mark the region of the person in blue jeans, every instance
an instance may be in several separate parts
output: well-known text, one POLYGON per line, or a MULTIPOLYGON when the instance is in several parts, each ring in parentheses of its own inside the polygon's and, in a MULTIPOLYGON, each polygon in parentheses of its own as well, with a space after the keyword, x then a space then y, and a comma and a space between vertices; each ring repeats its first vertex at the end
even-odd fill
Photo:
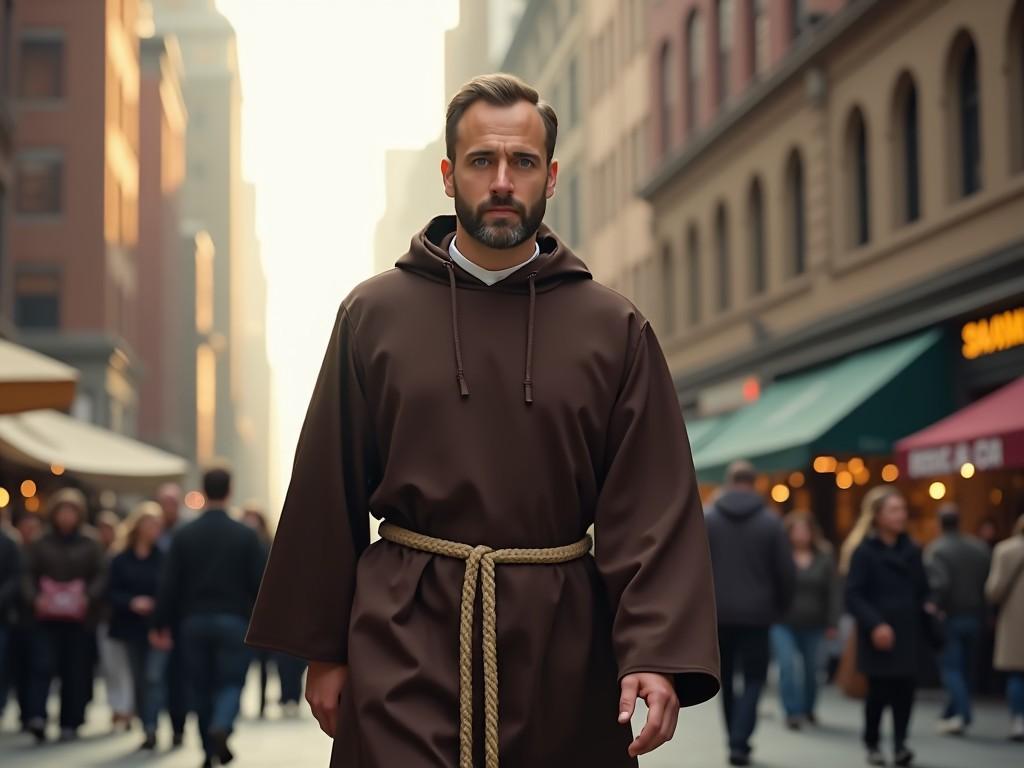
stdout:
POLYGON ((805 510, 794 510, 787 515, 783 522, 791 545, 796 573, 795 591, 792 603, 782 622, 772 627, 771 636, 773 649, 779 672, 780 694, 787 725, 792 730, 798 730, 804 722, 817 724, 815 708, 819 686, 822 642, 827 631, 835 631, 840 609, 840 599, 835 561, 830 547, 825 541, 813 516, 805 510))
POLYGON ((239 710, 241 693, 251 656, 243 642, 267 556, 255 531, 228 516, 227 505, 231 489, 231 474, 227 469, 215 468, 204 473, 203 486, 207 503, 199 518, 183 527, 172 540, 161 578, 150 641, 155 647, 168 650, 173 644, 170 627, 180 619, 179 639, 191 693, 192 709, 196 712, 205 755, 204 766, 229 763, 234 757, 228 744, 239 710))
POLYGON ((938 732, 949 735, 961 735, 972 722, 971 692, 973 672, 979 647, 986 607, 984 590, 991 563, 990 550, 980 539, 961 533, 959 509, 955 504, 947 503, 940 508, 939 515, 942 534, 925 548, 924 559, 933 601, 945 617, 943 624, 943 645, 939 660, 940 673, 948 697, 943 716, 938 725, 938 732))
POLYGON ((1012 536, 997 545, 994 551, 991 571, 985 587, 987 599, 998 608, 994 662, 994 667, 1007 675, 1007 696, 1011 718, 1010 739, 1024 743, 1024 514, 1017 520, 1012 536))

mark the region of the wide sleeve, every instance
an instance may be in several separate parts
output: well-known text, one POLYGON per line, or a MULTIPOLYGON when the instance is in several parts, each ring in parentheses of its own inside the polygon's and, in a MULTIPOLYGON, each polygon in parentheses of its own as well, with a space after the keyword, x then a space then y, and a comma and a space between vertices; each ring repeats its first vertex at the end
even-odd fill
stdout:
POLYGON ((609 421, 603 479, 595 515, 595 553, 597 566, 606 586, 613 612, 612 638, 620 677, 636 672, 658 672, 672 677, 682 706, 696 705, 713 697, 720 687, 716 616, 710 554, 694 467, 677 397, 664 356, 649 325, 643 325, 629 369, 623 381, 609 421))
POLYGON ((340 309, 299 438, 289 487, 246 639, 250 645, 284 652, 310 661, 347 662, 348 630, 354 593, 357 560, 369 542, 369 485, 375 452, 372 425, 364 393, 356 343, 356 330, 344 305, 340 309))

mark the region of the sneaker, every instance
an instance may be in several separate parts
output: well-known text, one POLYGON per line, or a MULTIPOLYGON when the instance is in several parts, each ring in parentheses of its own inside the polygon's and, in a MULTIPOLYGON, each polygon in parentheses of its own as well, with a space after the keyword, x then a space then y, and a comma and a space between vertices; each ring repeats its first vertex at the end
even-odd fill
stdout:
POLYGON ((210 747, 217 758, 221 766, 228 765, 234 758, 234 754, 227 745, 228 733, 221 730, 210 730, 209 735, 210 747))
POLYGON ((903 767, 904 766, 910 766, 914 759, 914 753, 906 747, 900 747, 896 752, 894 756, 894 765, 903 767))
POLYGON ((728 761, 731 766, 747 766, 751 765, 751 758, 748 753, 738 752, 731 752, 729 756, 728 761))
POLYGON ((290 701, 283 704, 283 716, 288 719, 294 719, 299 717, 300 711, 298 702, 290 701))
POLYGON ((183 745, 184 737, 183 732, 174 732, 172 739, 172 748, 179 748, 183 745))
POLYGON ((44 720, 36 718, 37 719, 30 719, 26 725, 26 729, 35 739, 37 743, 42 743, 46 741, 46 724, 44 720))
POLYGON ((70 743, 78 739, 77 729, 73 728, 62 728, 59 738, 59 743, 70 743))
POLYGON ((1024 742, 1024 716, 1017 715, 1012 719, 1011 732, 1009 737, 1012 741, 1019 742, 1024 742))
POLYGON ((808 713, 805 717, 807 723, 812 726, 818 726, 819 722, 815 714, 813 713, 808 713))
POLYGON ((797 731, 801 730, 802 724, 801 718, 791 716, 786 718, 786 726, 789 730, 793 731, 797 731))
POLYGON ((867 764, 873 766, 886 766, 886 761, 882 752, 876 748, 869 748, 867 754, 867 764))
POLYGON ((157 745, 156 732, 154 731, 147 731, 143 743, 139 746, 140 751, 154 751, 157 745))
POLYGON ((954 735, 959 736, 964 734, 966 726, 962 717, 958 715, 953 716, 945 719, 939 720, 936 726, 937 733, 944 735, 954 735))

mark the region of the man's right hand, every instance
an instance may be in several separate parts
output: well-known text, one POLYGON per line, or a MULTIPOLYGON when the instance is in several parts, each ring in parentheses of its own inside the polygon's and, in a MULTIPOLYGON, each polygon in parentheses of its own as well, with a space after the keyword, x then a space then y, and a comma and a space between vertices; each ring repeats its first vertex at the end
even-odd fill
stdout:
POLYGON ((882 651, 887 651, 891 650, 894 644, 894 632, 890 625, 884 623, 875 627, 871 634, 871 640, 876 649, 882 651))
POLYGON ((305 697, 322 730, 331 738, 335 737, 340 696, 348 677, 348 664, 311 661, 307 673, 305 697))

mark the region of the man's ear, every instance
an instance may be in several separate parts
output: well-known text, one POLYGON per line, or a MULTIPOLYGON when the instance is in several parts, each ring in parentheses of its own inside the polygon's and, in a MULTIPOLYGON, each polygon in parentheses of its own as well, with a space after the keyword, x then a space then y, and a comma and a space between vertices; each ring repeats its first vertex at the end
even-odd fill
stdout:
POLYGON ((440 166, 445 194, 450 198, 455 198, 454 167, 454 163, 446 157, 441 160, 440 166))
POLYGON ((558 160, 554 159, 549 163, 545 195, 549 199, 554 196, 559 168, 558 160))

